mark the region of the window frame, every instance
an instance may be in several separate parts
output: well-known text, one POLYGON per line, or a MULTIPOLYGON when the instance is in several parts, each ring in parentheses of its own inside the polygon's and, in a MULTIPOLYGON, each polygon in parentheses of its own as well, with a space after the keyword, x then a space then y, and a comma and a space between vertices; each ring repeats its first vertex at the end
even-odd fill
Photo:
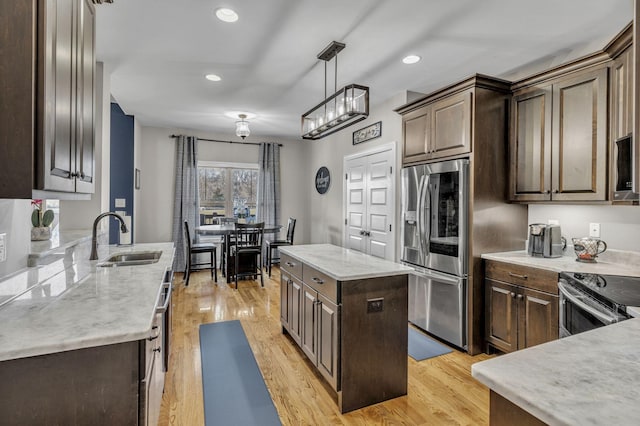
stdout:
MULTIPOLYGON (((234 217, 233 210, 233 188, 232 171, 235 169, 245 169, 258 171, 259 167, 257 163, 226 162, 200 160, 197 164, 198 171, 198 175, 200 168, 224 168, 226 173, 225 198, 225 217, 234 217)), ((200 198, 198 198, 198 203, 200 204, 200 198)), ((199 193, 197 197, 201 197, 199 193)), ((257 198, 257 192, 255 197, 257 198)), ((256 200, 256 206, 257 204, 257 199, 256 200)))

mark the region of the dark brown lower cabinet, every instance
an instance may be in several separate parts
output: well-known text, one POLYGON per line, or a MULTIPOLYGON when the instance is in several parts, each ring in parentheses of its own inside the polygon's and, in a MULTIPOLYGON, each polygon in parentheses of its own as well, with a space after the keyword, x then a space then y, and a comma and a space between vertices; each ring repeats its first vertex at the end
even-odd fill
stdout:
POLYGON ((490 426, 510 426, 514 425, 523 426, 544 426, 546 424, 521 408, 494 391, 490 391, 490 426))
POLYGON ((153 329, 153 335, 148 339, 81 349, 0 362, 0 423, 7 426, 48 425, 109 425, 133 425, 148 426, 157 424, 164 383, 163 361, 159 342, 162 338, 157 327, 153 329))
MULTIPOLYGON (((536 285, 534 277, 541 278, 537 268, 524 269, 520 266, 516 272, 510 271, 508 265, 495 262, 486 262, 485 285, 485 320, 486 332, 485 336, 488 348, 493 347, 505 352, 510 352, 558 339, 558 318, 559 298, 557 294, 557 278, 551 282, 543 280, 540 286, 547 290, 556 288, 556 294, 527 287, 525 285, 536 285), (494 278, 504 278, 505 275, 520 283, 506 282, 494 278)), ((551 273, 550 278, 557 277, 556 273, 551 273)))

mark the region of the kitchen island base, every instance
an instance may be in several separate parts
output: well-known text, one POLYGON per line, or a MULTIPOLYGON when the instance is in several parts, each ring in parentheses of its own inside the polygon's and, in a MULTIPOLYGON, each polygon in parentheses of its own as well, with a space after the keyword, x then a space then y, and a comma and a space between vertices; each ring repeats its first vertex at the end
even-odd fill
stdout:
POLYGON ((407 394, 408 356, 408 268, 397 264, 340 248, 327 245, 287 247, 281 254, 281 321, 283 329, 302 350, 336 393, 340 412, 344 413, 407 394), (360 262, 386 266, 388 270, 349 275, 349 271, 360 262), (307 254, 316 250, 321 253, 319 261, 307 254), (293 257, 294 252, 300 256, 293 257))

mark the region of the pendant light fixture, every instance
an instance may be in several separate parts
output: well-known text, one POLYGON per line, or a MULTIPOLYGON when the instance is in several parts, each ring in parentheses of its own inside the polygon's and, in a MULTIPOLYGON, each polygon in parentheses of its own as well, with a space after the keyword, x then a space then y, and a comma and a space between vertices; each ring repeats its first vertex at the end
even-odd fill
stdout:
POLYGON ((248 116, 245 114, 239 114, 240 121, 236 121, 236 135, 244 140, 246 137, 250 135, 249 122, 245 120, 248 116))
POLYGON ((320 103, 310 110, 302 115, 301 122, 302 139, 319 139, 329 135, 364 119, 368 117, 369 111, 369 87, 354 84, 348 85, 337 91, 337 54, 347 45, 334 41, 318 54, 317 58, 325 61, 325 87, 325 100, 320 103), (327 62, 335 57, 334 86, 334 94, 327 98, 327 62))

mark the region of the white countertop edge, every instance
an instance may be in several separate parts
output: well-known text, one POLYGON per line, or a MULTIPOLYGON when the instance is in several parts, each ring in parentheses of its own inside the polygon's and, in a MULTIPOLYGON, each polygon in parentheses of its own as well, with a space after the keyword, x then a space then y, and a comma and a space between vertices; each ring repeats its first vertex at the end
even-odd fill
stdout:
POLYGON ((31 346, 26 350, 17 349, 12 351, 0 353, 0 362, 5 361, 14 360, 32 357, 84 349, 101 346, 123 343, 145 339, 149 337, 152 325, 150 321, 147 331, 131 332, 126 334, 118 333, 113 335, 103 336, 99 338, 95 338, 71 340, 66 340, 56 345, 31 346))
MULTIPOLYGON (((100 329, 97 333, 93 333, 89 336, 83 335, 79 337, 65 336, 62 340, 39 342, 34 344, 33 340, 25 342, 25 346, 15 345, 7 349, 7 346, 0 347, 0 361, 5 361, 87 348, 104 345, 116 344, 136 340, 146 339, 150 334, 156 312, 156 305, 162 291, 164 271, 167 267, 171 268, 171 261, 175 253, 175 247, 168 247, 168 243, 145 243, 125 246, 103 246, 98 248, 101 252, 101 260, 109 254, 142 250, 161 250, 168 255, 159 262, 148 265, 132 266, 137 271, 147 270, 154 275, 152 279, 154 288, 157 280, 153 307, 149 306, 148 316, 144 319, 140 318, 128 327, 123 327, 107 330, 100 329)), ((103 269, 96 267, 97 261, 92 261, 82 258, 74 263, 60 270, 56 275, 81 264, 92 269, 88 274, 72 284, 74 288, 82 282, 89 282, 95 280, 97 271, 112 272, 119 270, 109 268, 103 269)), ((45 279, 30 287, 33 288, 46 283, 49 279, 45 279)), ((137 305, 135 309, 145 308, 137 305)), ((6 303, 3 307, 10 304, 6 303)))
POLYGON ((636 383, 640 373, 636 368, 638 357, 638 340, 629 338, 629 333, 636 337, 640 328, 640 319, 630 319, 621 322, 513 352, 473 364, 471 368, 472 376, 487 387, 547 424, 562 425, 630 424, 630 420, 640 412, 637 401, 633 399, 637 391, 627 385, 621 386, 618 378, 611 378, 622 375, 631 383, 636 383), (594 388, 596 393, 605 391, 608 399, 595 401, 590 405, 585 405, 577 411, 573 403, 575 398, 584 403, 593 396, 594 388), (599 369, 597 374, 593 373, 595 362, 606 361, 606 356, 622 360, 622 364, 610 363, 599 369), (574 392, 564 393, 564 389, 572 388, 578 384, 585 385, 574 392), (562 393, 557 393, 556 389, 563 389, 562 393), (631 413, 624 408, 633 409, 631 413), (610 401, 614 406, 607 406, 610 401))
POLYGON ((472 376, 491 390, 508 400, 543 422, 547 424, 562 425, 569 424, 562 421, 551 413, 538 407, 506 387, 488 377, 483 370, 484 366, 480 363, 472 364, 471 370, 472 376))
POLYGON ((279 247, 280 251, 303 263, 307 264, 312 267, 338 281, 351 281, 363 279, 375 278, 391 276, 407 275, 413 273, 414 269, 408 266, 398 263, 369 255, 353 250, 330 244, 310 244, 308 245, 302 245, 303 248, 315 245, 319 247, 326 247, 331 246, 331 248, 353 256, 354 255, 363 259, 373 258, 389 266, 389 268, 379 271, 360 273, 354 273, 346 275, 342 275, 319 265, 307 256, 302 256, 295 251, 302 246, 287 246, 279 247))

